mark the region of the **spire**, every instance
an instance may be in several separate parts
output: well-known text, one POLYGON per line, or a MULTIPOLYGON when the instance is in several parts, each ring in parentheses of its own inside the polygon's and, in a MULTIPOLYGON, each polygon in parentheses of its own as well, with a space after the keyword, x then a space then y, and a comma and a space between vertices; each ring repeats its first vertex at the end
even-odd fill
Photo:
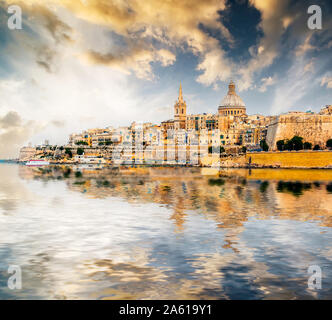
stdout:
POLYGON ((182 87, 182 85, 180 81, 179 95, 178 101, 181 102, 183 102, 182 87))

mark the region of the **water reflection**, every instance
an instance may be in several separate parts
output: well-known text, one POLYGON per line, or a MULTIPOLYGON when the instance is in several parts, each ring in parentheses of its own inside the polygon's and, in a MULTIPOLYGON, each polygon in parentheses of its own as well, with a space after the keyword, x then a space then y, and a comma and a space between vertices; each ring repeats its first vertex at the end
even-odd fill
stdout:
POLYGON ((326 188, 326 189, 328 193, 332 193, 332 183, 331 183, 327 185, 326 188))
POLYGON ((304 183, 296 181, 297 182, 287 181, 289 182, 279 181, 277 187, 278 192, 287 192, 291 193, 295 196, 298 196, 303 195, 303 191, 311 189, 311 183, 304 183))
POLYGON ((118 168, 98 170, 60 167, 37 169, 1 164, 0 171, 7 178, 0 181, 0 298, 35 298, 148 299, 195 299, 332 298, 332 244, 331 170, 269 170, 263 169, 218 171, 196 168, 118 168), (6 289, 6 268, 10 263, 22 266, 24 278, 23 290, 14 293, 6 289), (324 276, 322 290, 317 292, 307 289, 308 267, 314 264, 321 266, 324 276), (8 200, 12 206, 5 205, 8 200))

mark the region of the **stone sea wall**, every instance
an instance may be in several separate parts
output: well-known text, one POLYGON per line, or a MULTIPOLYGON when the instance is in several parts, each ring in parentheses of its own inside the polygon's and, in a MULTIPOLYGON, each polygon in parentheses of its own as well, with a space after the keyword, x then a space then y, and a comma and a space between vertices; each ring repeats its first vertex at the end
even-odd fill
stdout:
POLYGON ((253 168, 332 168, 332 151, 292 151, 290 152, 284 151, 282 152, 266 152, 248 153, 245 155, 230 156, 220 159, 216 156, 209 155, 201 159, 201 164, 206 167, 238 168, 246 168, 250 166, 253 168))
POLYGON ((303 137, 305 141, 312 143, 313 146, 317 144, 322 147, 326 147, 326 141, 332 138, 332 115, 304 114, 306 113, 290 113, 288 114, 280 115, 268 128, 266 141, 270 148, 270 150, 277 150, 276 144, 277 140, 290 139, 295 135, 303 137))
POLYGON ((251 160, 251 165, 255 167, 263 167, 286 168, 332 168, 332 151, 294 151, 288 152, 282 151, 284 152, 271 152, 249 153, 246 154, 246 159, 247 163, 251 160))

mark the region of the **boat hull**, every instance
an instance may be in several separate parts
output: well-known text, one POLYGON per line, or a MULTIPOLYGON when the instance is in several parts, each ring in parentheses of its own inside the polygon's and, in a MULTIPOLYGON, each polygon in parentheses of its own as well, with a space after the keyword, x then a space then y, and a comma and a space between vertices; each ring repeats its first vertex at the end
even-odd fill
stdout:
POLYGON ((31 160, 27 162, 26 165, 26 166, 31 167, 35 167, 48 166, 50 163, 46 161, 31 160))

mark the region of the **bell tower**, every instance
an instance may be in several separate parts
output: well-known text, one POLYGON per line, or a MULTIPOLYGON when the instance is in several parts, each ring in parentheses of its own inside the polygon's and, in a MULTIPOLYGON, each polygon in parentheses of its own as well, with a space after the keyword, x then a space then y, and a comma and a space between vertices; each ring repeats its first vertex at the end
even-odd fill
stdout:
POLYGON ((174 128, 177 129, 185 129, 186 127, 186 102, 183 100, 182 85, 180 82, 179 95, 178 99, 175 103, 174 108, 174 128))

